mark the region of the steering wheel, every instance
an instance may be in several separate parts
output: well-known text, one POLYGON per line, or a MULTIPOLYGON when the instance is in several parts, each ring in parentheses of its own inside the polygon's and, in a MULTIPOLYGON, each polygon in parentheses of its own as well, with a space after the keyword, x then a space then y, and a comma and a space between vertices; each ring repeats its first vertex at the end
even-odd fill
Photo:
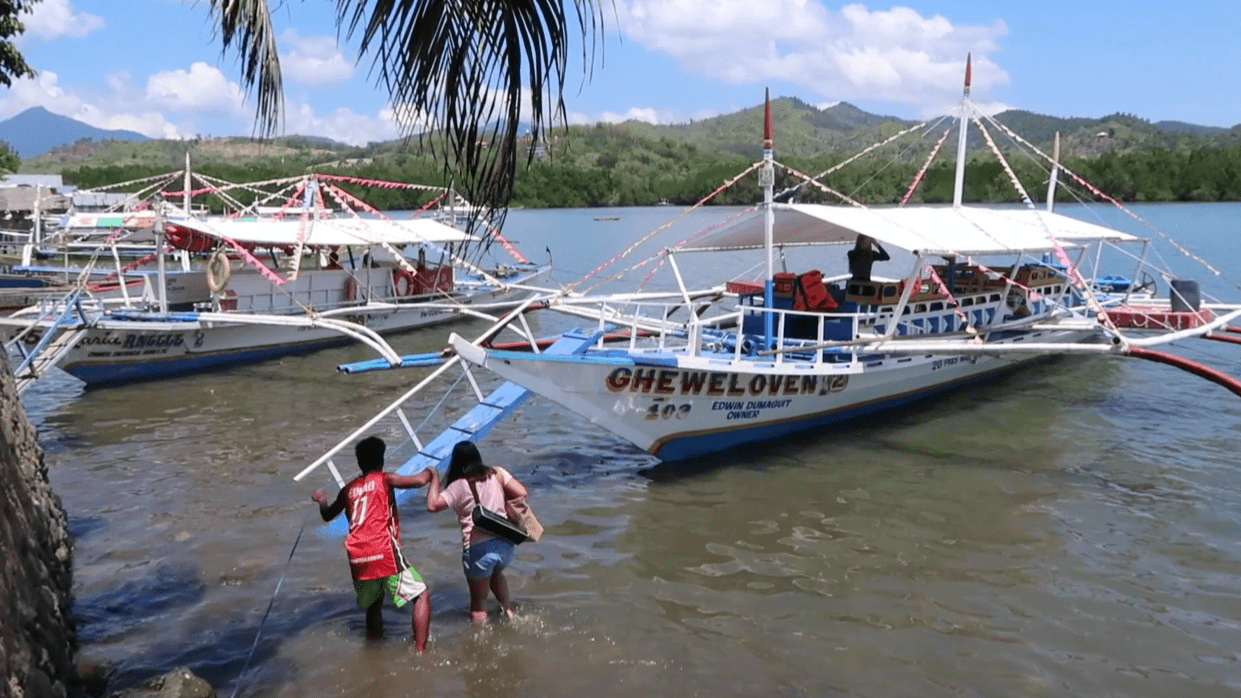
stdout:
POLYGON ((1139 280, 1131 289, 1132 294, 1147 292, 1152 296, 1157 295, 1157 285, 1155 277, 1147 272, 1143 271, 1139 280))

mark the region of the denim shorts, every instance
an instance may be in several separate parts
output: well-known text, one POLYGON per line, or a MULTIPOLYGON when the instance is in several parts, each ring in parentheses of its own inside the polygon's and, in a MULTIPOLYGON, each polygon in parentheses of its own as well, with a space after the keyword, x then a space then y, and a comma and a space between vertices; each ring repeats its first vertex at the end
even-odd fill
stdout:
POLYGON ((512 562, 515 551, 514 544, 500 538, 491 538, 473 543, 470 547, 463 549, 462 559, 465 576, 469 579, 477 579, 489 577, 495 572, 503 569, 512 562))

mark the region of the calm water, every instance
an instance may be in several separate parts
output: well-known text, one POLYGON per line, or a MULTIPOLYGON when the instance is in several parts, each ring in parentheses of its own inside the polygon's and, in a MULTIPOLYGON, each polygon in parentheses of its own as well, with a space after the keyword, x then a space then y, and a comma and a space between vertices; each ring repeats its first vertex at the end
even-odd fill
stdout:
MULTIPOLYGON (((26 400, 76 535, 77 613, 85 653, 116 666, 115 687, 186 665, 228 693, 271 696, 476 696, 799 695, 920 696, 1241 696, 1241 401, 1223 389, 1167 367, 1135 361, 1063 359, 866 422, 698 461, 664 465, 538 397, 482 444, 485 457, 523 478, 548 532, 542 542, 521 547, 509 577, 522 617, 478 632, 470 626, 456 524, 451 516, 404 510, 405 549, 433 590, 433 653, 420 659, 410 649, 409 614, 387 609, 388 640, 366 644, 340 541, 320 534, 307 485, 291 476, 426 373, 335 374, 335 364, 369 357, 364 349, 346 348, 183 379, 87 392, 63 373, 34 388, 26 400), (249 669, 240 673, 281 574, 284 580, 249 669), (286 568, 294 541, 307 521, 306 532, 286 568)), ((535 258, 551 247, 561 282, 570 282, 674 214, 676 210, 513 211, 506 232, 535 258)), ((1166 243, 1156 249, 1179 273, 1201 280, 1204 291, 1237 298, 1240 205, 1145 206, 1137 209, 1188 248, 1225 266, 1216 279, 1166 243)), ((1200 341, 1183 351, 1235 375, 1241 368, 1241 347, 1200 341)), ((443 347, 444 329, 394 339, 401 352, 443 347)), ((630 271, 624 282, 640 281, 650 267, 630 271)), ((560 327, 545 317, 535 331, 560 327)))

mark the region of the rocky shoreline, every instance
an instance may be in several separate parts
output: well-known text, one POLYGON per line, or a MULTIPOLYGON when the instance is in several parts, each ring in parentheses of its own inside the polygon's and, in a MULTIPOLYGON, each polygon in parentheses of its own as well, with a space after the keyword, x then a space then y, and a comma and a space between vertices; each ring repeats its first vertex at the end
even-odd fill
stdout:
MULTIPOLYGON (((61 502, 50 485, 42 447, 18 397, 7 356, 0 356, 0 499, 0 590, 0 663, 5 673, 2 694, 16 698, 74 698, 102 694, 107 688, 108 669, 80 659, 72 609, 73 563, 73 542, 61 502)), ((210 698, 216 694, 212 687, 187 669, 178 669, 108 696, 125 697, 210 698)))

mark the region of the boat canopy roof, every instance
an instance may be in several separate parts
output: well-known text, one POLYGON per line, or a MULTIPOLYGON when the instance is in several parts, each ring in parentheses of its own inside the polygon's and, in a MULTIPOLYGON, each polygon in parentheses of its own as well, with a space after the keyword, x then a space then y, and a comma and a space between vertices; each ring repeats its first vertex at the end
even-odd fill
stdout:
POLYGON ((306 246, 376 245, 383 243, 402 245, 425 243, 452 243, 476 240, 473 236, 432 219, 371 219, 349 218, 310 219, 303 222, 298 216, 281 220, 177 220, 177 225, 192 232, 219 238, 227 237, 239 243, 260 246, 295 246, 300 238, 306 246))
MULTIPOLYGON (((1100 240, 1119 242, 1141 241, 1139 237, 1057 213, 1025 208, 937 207, 867 208, 805 204, 774 204, 773 243, 777 246, 836 244, 855 241, 858 235, 866 235, 884 244, 915 253, 949 255, 974 255, 1043 252, 1054 249, 1055 245, 1067 246, 1100 240)), ((764 244, 764 212, 761 208, 682 246, 679 250, 714 250, 762 248, 764 244)))

